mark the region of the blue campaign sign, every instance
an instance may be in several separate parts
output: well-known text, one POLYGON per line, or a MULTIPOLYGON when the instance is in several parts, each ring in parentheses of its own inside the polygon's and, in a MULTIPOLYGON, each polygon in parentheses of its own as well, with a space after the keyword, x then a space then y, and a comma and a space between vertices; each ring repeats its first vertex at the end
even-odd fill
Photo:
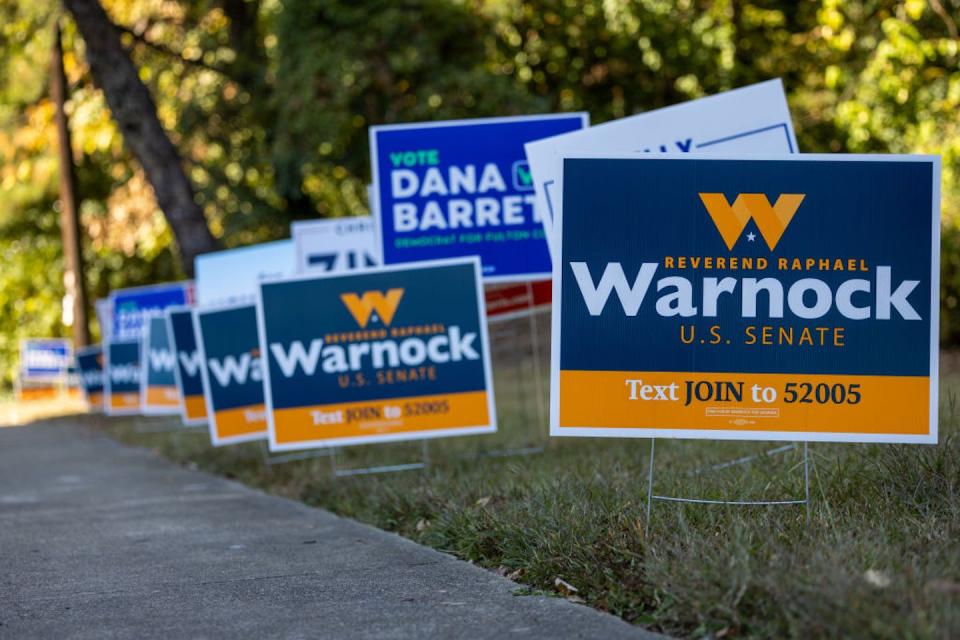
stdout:
POLYGON ((108 342, 106 349, 106 368, 105 407, 108 415, 129 415, 138 413, 140 409, 141 382, 140 359, 140 340, 108 342))
POLYGON ((261 283, 259 311, 261 343, 268 352, 265 372, 271 451, 319 446, 343 445, 485 433, 496 431, 488 342, 478 259, 470 258, 373 269, 354 274, 308 276, 261 283))
POLYGON ((370 129, 370 139, 374 197, 373 210, 378 219, 379 238, 384 265, 476 255, 481 257, 483 278, 487 283, 550 278, 551 263, 540 213, 534 206, 534 186, 524 149, 526 143, 582 129, 589 125, 587 113, 575 113, 377 126, 370 129))
POLYGON ((109 298, 112 312, 112 324, 111 339, 119 341, 138 340, 142 337, 146 318, 160 316, 165 308, 172 306, 191 304, 193 300, 193 282, 185 281, 131 288, 112 291, 109 298))
POLYGON ((212 309, 197 309, 194 314, 195 333, 201 358, 205 365, 201 370, 212 443, 216 446, 265 439, 267 435, 264 407, 264 393, 257 327, 256 309, 252 304, 212 309))
POLYGON ((65 378, 72 358, 72 343, 69 339, 49 338, 23 339, 20 344, 20 381, 51 381, 65 378))
POLYGON ((82 389, 86 400, 91 410, 100 411, 104 410, 104 356, 100 345, 93 345, 88 347, 78 349, 76 353, 76 361, 82 389))
POLYGON ((564 160, 558 260, 555 266, 551 431, 553 435, 668 437, 934 443, 937 438, 937 381, 939 290, 940 158, 927 156, 799 155, 757 158, 641 159, 568 158, 564 160))
POLYGON ((188 426, 193 426, 206 423, 206 408, 201 371, 202 361, 197 345, 192 307, 170 307, 165 312, 167 324, 176 363, 173 371, 178 393, 182 421, 188 426))

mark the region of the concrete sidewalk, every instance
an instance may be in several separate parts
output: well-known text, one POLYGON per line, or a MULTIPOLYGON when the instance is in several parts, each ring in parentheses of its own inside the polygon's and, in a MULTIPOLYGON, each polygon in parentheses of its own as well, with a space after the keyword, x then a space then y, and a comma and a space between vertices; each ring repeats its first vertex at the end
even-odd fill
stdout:
POLYGON ((556 598, 513 595, 518 585, 468 564, 388 533, 294 502, 262 494, 226 480, 177 468, 142 450, 127 448, 69 421, 0 430, 0 638, 202 638, 654 638, 614 617, 556 598))

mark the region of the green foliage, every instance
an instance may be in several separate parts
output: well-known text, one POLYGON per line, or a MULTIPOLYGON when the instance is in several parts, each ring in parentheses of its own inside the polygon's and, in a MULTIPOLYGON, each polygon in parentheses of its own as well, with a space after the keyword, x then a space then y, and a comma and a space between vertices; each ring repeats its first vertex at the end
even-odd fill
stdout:
POLYGON ((0 296, 0 361, 5 364, 2 371, 4 386, 12 385, 16 365, 20 339, 32 337, 59 336, 64 333, 61 321, 61 299, 64 293, 62 261, 59 243, 58 222, 51 209, 45 212, 37 211, 36 226, 32 229, 9 230, 0 237, 0 253, 4 258, 0 296))
POLYGON ((349 1, 299 0, 287 4, 277 19, 277 121, 274 154, 280 163, 301 163, 313 192, 327 194, 327 211, 337 215, 357 212, 363 185, 369 174, 367 127, 381 123, 531 113, 545 110, 546 103, 526 94, 509 73, 500 73, 487 68, 484 41, 489 25, 466 5, 440 0, 418 0, 401 4, 387 0, 359 3, 349 1))

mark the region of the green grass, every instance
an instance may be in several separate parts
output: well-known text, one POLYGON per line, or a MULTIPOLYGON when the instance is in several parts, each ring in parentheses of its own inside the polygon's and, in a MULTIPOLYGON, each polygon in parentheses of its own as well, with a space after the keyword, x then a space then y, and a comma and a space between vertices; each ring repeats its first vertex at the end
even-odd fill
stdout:
MULTIPOLYGON (((811 444, 811 503, 808 523, 803 506, 737 507, 654 503, 647 537, 645 513, 649 442, 640 440, 546 439, 537 423, 528 371, 501 365, 497 386, 502 432, 492 437, 432 441, 429 446, 431 465, 424 471, 333 479, 329 458, 319 458, 268 467, 263 462, 265 451, 259 444, 212 449, 204 433, 142 433, 143 425, 156 426, 159 421, 93 419, 122 441, 156 449, 168 458, 373 524, 512 577, 528 590, 571 595, 558 578, 577 589, 573 597, 644 627, 683 637, 810 638, 829 637, 960 638, 960 418, 956 396, 960 375, 944 376, 940 445, 928 446, 811 444), (463 459, 482 450, 537 442, 548 445, 544 453, 522 457, 463 459)), ((787 499, 803 496, 802 449, 758 460, 749 465, 700 475, 690 473, 702 466, 777 446, 759 443, 657 441, 656 492, 661 494, 720 498, 787 499)), ((346 449, 337 455, 337 468, 418 460, 420 443, 346 449)))

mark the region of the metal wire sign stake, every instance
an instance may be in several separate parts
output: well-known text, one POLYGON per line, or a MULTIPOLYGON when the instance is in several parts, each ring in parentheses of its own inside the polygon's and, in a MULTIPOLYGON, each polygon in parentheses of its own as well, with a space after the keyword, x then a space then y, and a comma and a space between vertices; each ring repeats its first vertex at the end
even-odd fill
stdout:
POLYGON ((330 462, 331 466, 331 474, 333 478, 347 477, 363 475, 368 475, 426 469, 430 464, 428 444, 428 440, 424 439, 421 444, 421 461, 417 462, 393 464, 358 468, 339 468, 336 463, 336 447, 331 448, 330 462))
MULTIPOLYGON (((653 500, 678 503, 738 506, 765 506, 804 505, 808 524, 810 520, 810 507, 809 458, 808 443, 803 442, 804 499, 787 500, 719 500, 660 495, 654 493, 654 482, 655 450, 656 438, 651 438, 647 494, 645 529, 645 538, 649 531, 653 500)), ((698 475, 706 471, 717 471, 734 466, 747 464, 761 457, 776 455, 797 449, 796 443, 782 446, 757 454, 740 458, 693 471, 691 475, 698 475)))

